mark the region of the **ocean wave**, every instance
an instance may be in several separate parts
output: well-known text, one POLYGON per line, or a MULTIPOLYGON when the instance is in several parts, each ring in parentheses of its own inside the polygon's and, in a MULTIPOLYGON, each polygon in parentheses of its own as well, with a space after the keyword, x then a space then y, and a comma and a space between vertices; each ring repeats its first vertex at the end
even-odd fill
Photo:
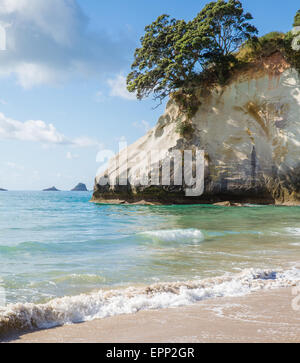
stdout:
POLYGON ((151 231, 141 232, 140 235, 154 239, 166 242, 191 242, 196 243, 204 241, 205 237, 201 230, 195 229, 174 229, 172 230, 167 230, 151 231))
POLYGON ((78 296, 59 298, 53 300, 45 304, 16 304, 0 309, 0 335, 5 336, 14 332, 27 330, 49 328, 61 325, 81 322, 124 314, 131 314, 143 310, 150 310, 190 305, 205 299, 223 297, 241 296, 256 291, 264 289, 272 289, 292 286, 300 282, 300 270, 295 268, 287 271, 280 271, 247 269, 238 274, 228 274, 218 277, 184 282, 166 283, 158 283, 145 287, 134 287, 123 289, 106 291, 102 290, 89 294, 83 294, 78 296))
POLYGON ((300 228, 286 228, 285 231, 289 234, 296 236, 300 236, 300 228))
POLYGON ((32 254, 49 252, 52 253, 60 253, 76 251, 85 251, 88 249, 100 248, 104 248, 111 245, 116 242, 117 243, 125 239, 127 237, 122 237, 118 239, 113 239, 105 238, 92 240, 73 242, 58 242, 60 243, 51 242, 47 243, 43 242, 21 242, 17 244, 11 246, 7 245, 0 245, 0 253, 7 254, 19 254, 27 252, 32 254))

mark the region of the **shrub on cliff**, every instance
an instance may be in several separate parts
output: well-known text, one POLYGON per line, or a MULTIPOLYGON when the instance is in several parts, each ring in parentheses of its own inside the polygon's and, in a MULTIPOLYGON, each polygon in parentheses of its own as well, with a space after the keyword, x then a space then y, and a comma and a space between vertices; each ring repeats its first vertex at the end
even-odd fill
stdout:
POLYGON ((300 51, 294 50, 292 44, 295 38, 295 34, 292 32, 285 33, 279 32, 270 32, 254 41, 250 41, 245 43, 237 54, 236 56, 241 66, 251 63, 263 58, 267 57, 279 51, 289 64, 300 72, 300 51))
POLYGON ((294 25, 293 23, 294 28, 296 26, 300 26, 300 10, 298 10, 294 19, 294 25))
POLYGON ((136 49, 132 70, 127 79, 128 91, 137 93, 137 99, 142 99, 154 93, 155 98, 161 100, 178 89, 184 89, 187 94, 195 82, 203 72, 212 71, 219 81, 224 82, 232 66, 236 61, 235 53, 245 41, 253 39, 257 33, 257 29, 249 23, 253 18, 251 14, 245 12, 240 1, 234 0, 218 0, 207 4, 201 12, 189 23, 182 20, 170 19, 169 15, 163 15, 150 25, 145 28, 145 34, 141 39, 141 48, 136 49))
POLYGON ((178 122, 176 128, 176 132, 180 134, 180 135, 184 137, 188 137, 192 135, 195 130, 192 124, 192 123, 187 120, 183 122, 178 122))
POLYGON ((249 41, 245 42, 239 51, 236 56, 240 64, 245 64, 250 63, 259 59, 260 58, 267 57, 278 51, 283 51, 286 34, 281 32, 270 32, 263 36, 249 41))
POLYGON ((285 37, 284 41, 284 45, 283 54, 286 59, 291 65, 293 67, 300 73, 300 51, 294 50, 293 47, 293 43, 296 35, 291 32, 288 32, 285 37))

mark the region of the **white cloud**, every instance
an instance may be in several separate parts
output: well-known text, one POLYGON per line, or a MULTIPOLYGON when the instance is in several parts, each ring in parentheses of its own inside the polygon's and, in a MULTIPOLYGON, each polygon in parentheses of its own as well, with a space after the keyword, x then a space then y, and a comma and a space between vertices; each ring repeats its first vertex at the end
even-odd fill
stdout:
POLYGON ((126 58, 127 53, 133 45, 123 34, 124 39, 114 40, 104 31, 92 34, 88 29, 89 20, 79 5, 77 0, 0 0, 0 23, 6 27, 6 51, 1 52, 0 65, 0 76, 15 75, 20 85, 26 88, 41 84, 57 83, 66 80, 69 76, 82 77, 90 77, 107 72, 116 72, 127 63, 126 58))
POLYGON ((41 84, 53 83, 56 79, 58 82, 58 74, 49 67, 40 64, 28 63, 20 64, 15 66, 15 73, 18 79, 18 82, 23 88, 28 89, 41 84))
POLYGON ((72 33, 82 26, 82 22, 86 22, 86 18, 79 7, 76 0, 6 0, 1 0, 0 15, 12 15, 18 17, 18 21, 22 20, 23 23, 30 22, 42 32, 48 35, 59 44, 66 45, 70 45, 70 40, 72 36, 72 33))
POLYGON ((127 90, 126 81, 126 76, 125 78, 122 74, 118 74, 115 79, 109 79, 107 82, 111 89, 110 92, 110 96, 115 97, 119 97, 128 100, 136 100, 136 98, 135 94, 131 93, 127 90))
POLYGON ((43 121, 39 120, 31 120, 24 122, 18 121, 7 117, 2 113, 0 113, 0 140, 4 139, 39 142, 47 145, 51 144, 58 145, 69 145, 79 147, 87 147, 97 145, 100 143, 96 141, 87 137, 83 137, 75 139, 70 139, 65 136, 57 131, 53 124, 48 124, 43 121))

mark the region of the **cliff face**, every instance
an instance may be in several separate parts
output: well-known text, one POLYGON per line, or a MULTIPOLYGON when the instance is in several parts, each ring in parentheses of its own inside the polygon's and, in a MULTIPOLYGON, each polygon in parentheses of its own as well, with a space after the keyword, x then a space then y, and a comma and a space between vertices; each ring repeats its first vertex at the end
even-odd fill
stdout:
POLYGON ((149 153, 154 149, 183 150, 205 150, 205 185, 204 194, 200 197, 185 197, 185 185, 181 187, 171 186, 167 187, 143 186, 135 185, 131 180, 131 185, 99 186, 101 178, 109 172, 97 176, 93 199, 97 202, 137 202, 142 201, 168 203, 210 203, 230 200, 239 202, 300 204, 300 80, 298 72, 290 67, 278 53, 246 70, 237 72, 226 86, 199 91, 199 108, 192 121, 194 131, 187 137, 180 136, 176 131, 177 121, 184 120, 185 116, 174 101, 170 100, 165 112, 154 129, 124 151, 116 159, 117 165, 110 173, 119 172, 124 173, 123 163, 117 161, 127 154, 129 162, 128 175, 136 172, 136 166, 140 167, 140 174, 145 168, 145 154, 140 158, 141 151, 149 153))

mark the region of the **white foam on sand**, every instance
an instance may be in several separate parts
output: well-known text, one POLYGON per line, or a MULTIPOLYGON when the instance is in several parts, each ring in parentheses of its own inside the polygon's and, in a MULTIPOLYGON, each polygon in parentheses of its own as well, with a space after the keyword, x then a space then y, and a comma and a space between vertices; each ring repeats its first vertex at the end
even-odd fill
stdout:
POLYGON ((247 269, 238 274, 227 274, 223 276, 200 280, 172 283, 158 283, 142 288, 131 288, 107 291, 102 290, 89 294, 83 294, 78 296, 59 298, 44 304, 37 305, 33 304, 14 304, 0 310, 0 335, 4 336, 13 332, 37 328, 48 328, 60 325, 75 323, 124 314, 132 314, 142 310, 150 310, 190 305, 202 300, 211 298, 239 296, 263 289, 273 289, 292 286, 300 282, 300 269, 295 268, 287 271, 280 271, 247 269))

